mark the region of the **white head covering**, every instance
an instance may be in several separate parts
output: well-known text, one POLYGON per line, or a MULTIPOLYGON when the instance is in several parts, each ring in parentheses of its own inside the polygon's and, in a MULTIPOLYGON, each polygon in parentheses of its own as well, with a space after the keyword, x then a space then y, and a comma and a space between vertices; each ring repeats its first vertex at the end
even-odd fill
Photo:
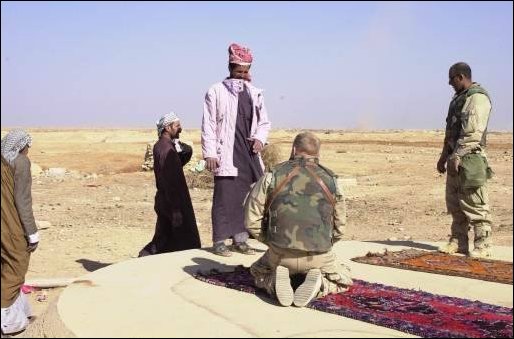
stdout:
POLYGON ((165 127, 174 122, 180 120, 176 114, 173 111, 161 117, 156 123, 158 133, 158 137, 160 137, 165 127))
POLYGON ((32 138, 25 130, 21 129, 12 129, 1 141, 1 154, 8 163, 12 166, 14 161, 21 151, 27 146, 31 147, 32 143, 32 138))

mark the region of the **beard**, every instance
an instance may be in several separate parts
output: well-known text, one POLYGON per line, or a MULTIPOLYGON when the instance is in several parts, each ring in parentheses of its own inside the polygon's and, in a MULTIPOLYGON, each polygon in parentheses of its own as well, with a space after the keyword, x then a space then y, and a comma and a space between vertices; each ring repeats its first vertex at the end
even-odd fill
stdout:
POLYGON ((182 131, 181 127, 180 130, 179 128, 173 136, 172 134, 172 138, 177 139, 179 138, 179 136, 182 131))

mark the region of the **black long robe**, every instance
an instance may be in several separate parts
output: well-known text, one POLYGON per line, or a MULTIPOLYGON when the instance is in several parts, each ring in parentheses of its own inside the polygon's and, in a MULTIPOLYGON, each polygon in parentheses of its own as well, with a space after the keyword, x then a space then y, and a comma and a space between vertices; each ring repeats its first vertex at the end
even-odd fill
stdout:
POLYGON ((198 248, 201 246, 195 215, 183 170, 183 166, 190 160, 192 153, 192 148, 186 144, 180 143, 183 152, 178 153, 171 139, 162 136, 153 148, 154 164, 154 171, 157 189, 154 208, 157 215, 155 234, 151 242, 146 245, 140 253, 140 256, 198 248))

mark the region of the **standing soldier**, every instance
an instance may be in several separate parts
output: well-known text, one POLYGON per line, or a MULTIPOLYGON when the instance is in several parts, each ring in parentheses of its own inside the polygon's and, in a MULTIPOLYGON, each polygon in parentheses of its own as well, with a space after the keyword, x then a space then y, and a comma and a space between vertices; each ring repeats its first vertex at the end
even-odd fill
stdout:
POLYGON ((439 251, 450 254, 457 253, 468 254, 472 257, 491 257, 491 222, 486 185, 486 181, 490 176, 491 171, 488 166, 485 152, 487 127, 491 108, 491 103, 488 93, 479 84, 472 82, 472 76, 470 66, 460 61, 449 68, 449 84, 455 89, 455 94, 451 102, 446 120, 446 129, 443 150, 437 165, 437 169, 441 174, 447 171, 446 192, 446 201, 448 212, 452 214, 451 236, 448 243, 440 247, 439 251), (468 231, 472 225, 474 232, 474 248, 470 253, 468 247, 468 231))

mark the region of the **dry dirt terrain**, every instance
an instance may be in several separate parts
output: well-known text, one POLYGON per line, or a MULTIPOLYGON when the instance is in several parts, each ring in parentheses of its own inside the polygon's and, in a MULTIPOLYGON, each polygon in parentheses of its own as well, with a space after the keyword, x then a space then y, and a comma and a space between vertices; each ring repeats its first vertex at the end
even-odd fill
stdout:
MULTIPOLYGON (((33 163, 33 206, 36 219, 40 222, 42 239, 38 249, 32 256, 27 279, 46 278, 75 278, 99 268, 137 256, 140 249, 152 238, 156 219, 153 207, 155 188, 153 172, 142 172, 141 168, 147 143, 155 139, 155 130, 34 129, 29 131, 33 137, 33 146, 28 154, 33 163), (48 168, 65 168, 67 172, 59 172, 48 168), (44 171, 37 175, 38 166, 44 171)), ((347 206, 347 239, 374 241, 414 241, 424 240, 441 241, 447 239, 451 218, 446 213, 444 198, 445 177, 436 172, 435 165, 438 159, 444 135, 442 131, 398 131, 365 132, 353 131, 315 131, 322 141, 321 163, 335 171, 343 180, 347 206)), ((495 171, 495 177, 488 182, 495 244, 513 246, 513 133, 489 133, 488 161, 495 171)), ((203 247, 211 246, 211 220, 212 188, 206 187, 187 167, 186 171, 193 184, 190 190, 197 217, 203 247)), ((280 147, 282 160, 287 160, 293 139, 299 130, 274 130, 270 136, 270 143, 280 147)), ((201 155, 199 130, 184 130, 181 140, 193 143, 194 153, 191 165, 199 160, 201 155)), ((35 302, 37 294, 33 293, 31 298, 38 314, 49 302, 35 302)), ((48 291, 50 301, 59 293, 59 289, 48 291)), ((2 138, 8 129, 2 129, 2 138)))

